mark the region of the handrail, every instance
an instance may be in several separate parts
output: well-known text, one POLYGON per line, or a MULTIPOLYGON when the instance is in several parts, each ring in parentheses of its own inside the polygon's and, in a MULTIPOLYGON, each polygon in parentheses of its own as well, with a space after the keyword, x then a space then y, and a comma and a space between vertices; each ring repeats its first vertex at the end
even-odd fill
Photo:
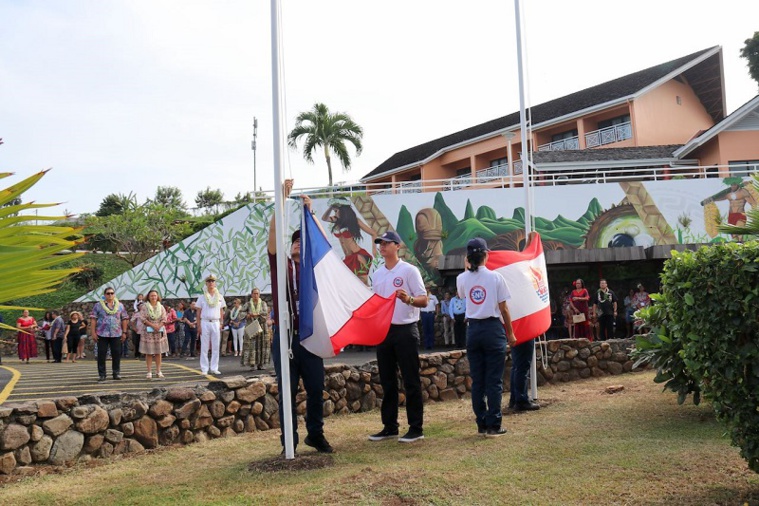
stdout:
MULTIPOLYGON (((703 166, 613 167, 571 170, 541 170, 538 166, 529 177, 529 184, 537 187, 576 184, 594 184, 627 181, 656 181, 678 179, 726 178, 726 174, 748 176, 759 171, 759 165, 749 165, 745 168, 725 165, 703 166)), ((489 188, 522 186, 524 177, 516 172, 519 161, 515 161, 513 174, 508 174, 506 164, 477 170, 474 177, 468 174, 443 179, 406 181, 399 181, 395 183, 347 183, 330 189, 322 187, 298 189, 297 193, 306 193, 314 198, 334 196, 336 194, 343 196, 397 194, 442 191, 454 191, 464 189, 484 189, 489 188), (500 173, 490 176, 491 171, 500 173)), ((266 195, 274 193, 267 190, 266 195)))

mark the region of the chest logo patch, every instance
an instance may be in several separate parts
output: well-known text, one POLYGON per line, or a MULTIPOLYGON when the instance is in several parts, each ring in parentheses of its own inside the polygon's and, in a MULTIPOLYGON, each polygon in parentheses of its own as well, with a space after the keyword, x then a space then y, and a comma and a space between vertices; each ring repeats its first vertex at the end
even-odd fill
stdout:
POLYGON ((403 286, 403 281, 402 277, 395 277, 393 281, 393 286, 397 288, 403 286))

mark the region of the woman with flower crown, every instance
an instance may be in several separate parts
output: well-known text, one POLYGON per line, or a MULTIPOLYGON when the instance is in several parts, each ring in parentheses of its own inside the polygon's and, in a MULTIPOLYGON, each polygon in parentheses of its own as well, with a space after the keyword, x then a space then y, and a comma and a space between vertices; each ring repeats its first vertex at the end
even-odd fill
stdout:
POLYGON ((155 359, 156 365, 157 378, 161 379, 165 378, 161 370, 162 354, 169 352, 169 345, 165 326, 167 319, 166 311, 161 303, 161 299, 157 291, 153 289, 148 292, 147 297, 147 302, 143 304, 140 312, 140 316, 144 326, 144 332, 141 336, 139 350, 139 352, 145 355, 147 368, 147 379, 152 379, 152 363, 155 359))

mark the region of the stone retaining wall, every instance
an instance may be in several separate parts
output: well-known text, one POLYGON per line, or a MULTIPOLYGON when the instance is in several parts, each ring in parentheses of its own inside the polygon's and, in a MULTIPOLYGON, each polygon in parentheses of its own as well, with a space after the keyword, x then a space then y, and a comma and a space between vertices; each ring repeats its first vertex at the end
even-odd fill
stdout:
MULTIPOLYGON (((141 451, 163 445, 193 443, 220 437, 230 437, 241 433, 278 428, 278 386, 272 377, 247 379, 238 376, 210 382, 207 386, 160 388, 141 394, 108 394, 67 397, 0 407, 0 473, 33 473, 35 465, 59 465, 141 451)), ((538 353, 539 384, 567 381, 588 377, 629 372, 633 367, 628 355, 632 342, 628 340, 593 343, 583 339, 548 342, 548 369, 542 367, 542 353, 538 353)), ((368 411, 378 407, 383 395, 375 361, 359 368, 339 364, 325 367, 324 416, 368 411)), ((464 350, 422 355, 420 372, 425 402, 459 400, 471 390, 468 359, 464 350)), ((297 414, 305 414, 305 393, 301 387, 296 397, 297 414)), ((507 387, 510 370, 510 359, 505 374, 507 387)), ((399 402, 406 400, 401 393, 399 402)))

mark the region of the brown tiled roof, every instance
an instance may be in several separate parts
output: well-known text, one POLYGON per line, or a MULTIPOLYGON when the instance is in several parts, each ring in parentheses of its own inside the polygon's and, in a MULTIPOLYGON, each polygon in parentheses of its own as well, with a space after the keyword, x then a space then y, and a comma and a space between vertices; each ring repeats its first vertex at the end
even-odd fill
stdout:
MULTIPOLYGON (((715 48, 707 49, 597 85, 532 107, 532 123, 535 125, 579 111, 632 95, 715 48)), ((483 136, 517 125, 521 119, 518 111, 510 114, 419 145, 394 154, 362 179, 372 178, 388 171, 424 160, 435 153, 450 146, 483 136)), ((724 117, 724 106, 721 86, 720 53, 714 55, 685 73, 694 90, 716 122, 724 117)))
POLYGON ((672 153, 683 145, 678 144, 676 145, 642 146, 634 147, 610 148, 604 148, 577 150, 551 151, 541 151, 533 153, 533 162, 537 165, 548 163, 605 161, 626 160, 667 159, 675 159, 672 153))

